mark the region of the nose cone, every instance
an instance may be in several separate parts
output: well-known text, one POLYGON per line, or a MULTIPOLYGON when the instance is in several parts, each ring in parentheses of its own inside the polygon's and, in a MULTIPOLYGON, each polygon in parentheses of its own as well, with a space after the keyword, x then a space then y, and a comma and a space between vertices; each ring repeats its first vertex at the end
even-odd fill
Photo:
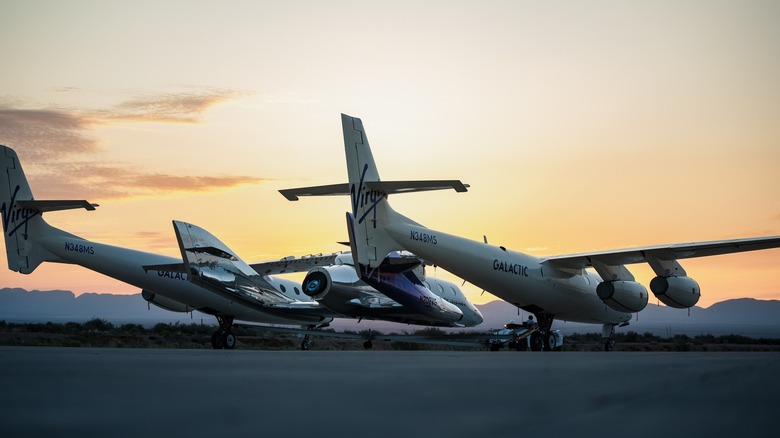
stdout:
POLYGON ((465 325, 470 327, 472 326, 476 326, 480 324, 484 321, 483 315, 481 313, 478 309, 473 306, 470 308, 471 312, 469 312, 464 315, 464 319, 468 318, 465 325))

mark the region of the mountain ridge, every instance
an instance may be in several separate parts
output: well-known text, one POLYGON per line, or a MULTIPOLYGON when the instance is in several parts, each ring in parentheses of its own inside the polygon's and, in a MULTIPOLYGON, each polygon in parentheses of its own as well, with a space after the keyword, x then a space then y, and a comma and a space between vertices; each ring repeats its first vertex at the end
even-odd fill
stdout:
MULTIPOLYGON (((20 288, 0 288, 0 319, 9 322, 83 322, 97 317, 114 323, 138 323, 150 325, 160 322, 188 324, 192 323, 215 324, 214 317, 196 311, 190 314, 171 312, 149 304, 138 294, 123 295, 106 293, 87 293, 77 296, 69 290, 30 291, 20 288)), ((657 335, 685 334, 692 336, 699 334, 711 334, 715 335, 738 334, 754 337, 780 337, 780 300, 760 300, 753 298, 737 298, 716 303, 706 308, 695 306, 690 311, 651 304, 631 320, 629 326, 617 329, 621 331, 650 332, 657 335)), ((497 300, 477 306, 485 318, 483 324, 466 330, 485 331, 502 327, 507 322, 524 320, 530 315, 503 301, 497 300)), ((386 332, 411 332, 424 327, 376 321, 359 321, 350 319, 337 319, 330 326, 338 330, 358 330, 371 329, 386 332)), ((577 323, 556 320, 553 327, 567 334, 573 333, 601 332, 601 325, 577 323)))

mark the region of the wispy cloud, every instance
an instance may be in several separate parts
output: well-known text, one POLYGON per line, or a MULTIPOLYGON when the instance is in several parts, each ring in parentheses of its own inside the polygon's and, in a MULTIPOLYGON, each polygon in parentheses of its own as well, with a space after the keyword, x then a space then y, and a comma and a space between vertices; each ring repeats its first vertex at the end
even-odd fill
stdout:
POLYGON ((36 161, 61 158, 77 153, 90 153, 99 149, 99 144, 97 140, 89 136, 87 132, 93 123, 91 120, 79 115, 56 110, 14 109, 0 106, 0 142, 19 150, 23 150, 26 158, 36 161))
POLYGON ((225 176, 195 176, 148 172, 127 166, 122 167, 91 163, 60 163, 55 166, 43 166, 43 171, 29 177, 31 184, 39 198, 59 199, 76 197, 94 200, 159 195, 178 192, 198 192, 225 189, 247 184, 256 184, 268 180, 261 178, 231 175, 225 176), (79 175, 79 178, 63 178, 63 175, 79 175))
POLYGON ((197 92, 166 93, 161 95, 143 96, 120 103, 109 110, 97 113, 97 116, 106 120, 116 120, 142 122, 190 123, 198 123, 200 115, 213 106, 222 102, 247 95, 248 93, 236 90, 224 89, 210 89, 197 92))
MULTIPOLYGON (((200 115, 218 103, 248 95, 244 91, 225 89, 202 89, 194 91, 138 96, 106 109, 20 109, 0 102, 0 142, 16 149, 26 162, 35 162, 35 172, 28 175, 38 197, 55 198, 85 197, 98 200, 162 194, 174 192, 194 192, 228 188, 245 184, 257 184, 265 179, 246 176, 194 176, 145 171, 128 165, 107 164, 100 161, 101 143, 89 134, 93 126, 124 122, 199 123, 200 115), (80 178, 63 178, 63 175, 78 175, 80 178), (84 156, 89 156, 89 161, 83 161, 84 156)), ((71 88, 64 88, 63 92, 72 92, 71 88)))

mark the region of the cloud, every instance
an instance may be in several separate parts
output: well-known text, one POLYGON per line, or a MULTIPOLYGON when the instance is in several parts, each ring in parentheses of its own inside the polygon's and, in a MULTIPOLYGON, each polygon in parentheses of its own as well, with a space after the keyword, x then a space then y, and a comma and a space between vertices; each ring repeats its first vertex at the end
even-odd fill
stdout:
POLYGON ((257 184, 268 180, 262 178, 230 175, 226 176, 195 176, 148 172, 129 167, 108 166, 100 163, 60 163, 55 166, 44 166, 44 171, 34 175, 28 175, 36 197, 43 199, 85 198, 94 201, 99 200, 160 195, 170 193, 199 192, 226 189, 247 184, 257 184), (63 178, 63 175, 79 175, 79 178, 63 178))
POLYGON ((77 153, 88 153, 97 151, 99 147, 98 141, 85 133, 95 123, 78 115, 56 110, 40 110, 16 109, 0 107, 0 143, 10 146, 31 160, 39 161, 60 158, 77 153))
POLYGON ((165 93, 161 95, 145 96, 130 100, 119 104, 107 111, 96 114, 101 118, 108 120, 115 120, 143 122, 190 123, 197 123, 200 115, 211 107, 222 102, 239 97, 245 96, 247 93, 235 90, 225 89, 211 89, 198 92, 165 93))
MULTIPOLYGON (((261 183, 264 179, 245 176, 194 176, 145 171, 128 166, 100 162, 101 143, 88 134, 94 126, 123 122, 198 123, 201 115, 216 104, 250 94, 244 91, 225 89, 201 89, 195 91, 145 95, 127 100, 107 109, 19 109, 0 102, 0 143, 14 148, 26 162, 33 163, 33 171, 27 174, 37 197, 50 199, 81 198, 100 200, 162 194, 174 192, 195 192, 231 188, 239 185, 261 183), (78 155, 86 156, 90 161, 77 160, 78 155)), ((62 88, 63 92, 81 91, 73 88, 62 88)))

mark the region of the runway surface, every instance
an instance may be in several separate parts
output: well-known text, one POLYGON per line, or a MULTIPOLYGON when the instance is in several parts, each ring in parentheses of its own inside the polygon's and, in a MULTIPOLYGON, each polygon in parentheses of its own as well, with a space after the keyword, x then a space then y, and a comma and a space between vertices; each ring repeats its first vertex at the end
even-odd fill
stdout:
POLYGON ((373 437, 440 436, 459 437, 564 436, 775 436, 780 404, 780 356, 776 353, 598 353, 334 351, 245 351, 0 347, 0 430, 3 436, 182 436, 369 436, 373 437))

